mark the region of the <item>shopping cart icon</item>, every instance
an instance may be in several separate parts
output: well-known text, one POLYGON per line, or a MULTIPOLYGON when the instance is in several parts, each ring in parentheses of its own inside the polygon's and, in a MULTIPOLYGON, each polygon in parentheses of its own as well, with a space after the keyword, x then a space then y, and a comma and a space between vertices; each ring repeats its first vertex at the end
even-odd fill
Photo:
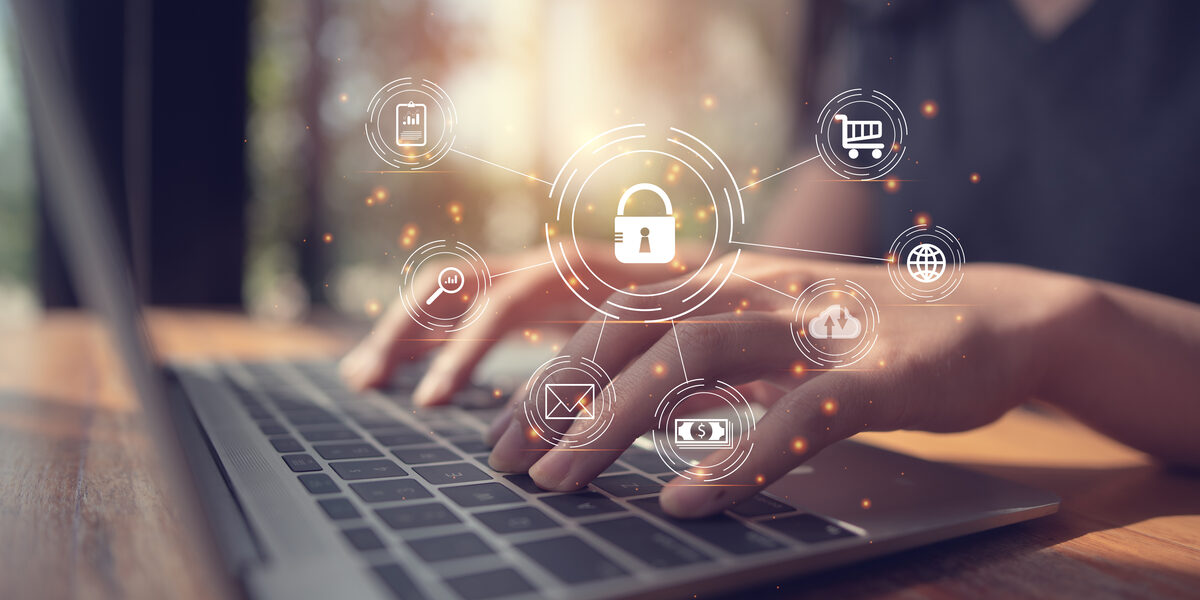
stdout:
POLYGON ((858 158, 859 150, 872 150, 871 154, 873 158, 877 159, 881 158, 884 144, 880 142, 870 142, 866 140, 876 140, 882 138, 882 122, 873 120, 861 121, 848 120, 845 114, 834 114, 834 120, 842 123, 842 148, 849 150, 848 154, 851 159, 858 158))

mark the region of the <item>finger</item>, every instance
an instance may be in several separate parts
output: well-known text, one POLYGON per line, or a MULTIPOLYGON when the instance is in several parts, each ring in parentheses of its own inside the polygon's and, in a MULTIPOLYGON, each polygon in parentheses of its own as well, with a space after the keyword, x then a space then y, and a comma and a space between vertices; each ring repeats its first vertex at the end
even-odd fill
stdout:
MULTIPOLYGON (((670 324, 656 323, 634 323, 592 318, 565 344, 560 356, 590 357, 607 374, 618 372, 631 358, 637 356, 668 330, 670 324)), ((525 418, 525 403, 536 402, 527 385, 515 395, 510 405, 508 424, 496 442, 489 460, 490 466, 501 471, 522 472, 528 470, 552 445, 538 435, 525 418)))
POLYGON ((398 298, 374 326, 369 334, 343 358, 339 365, 339 373, 351 389, 361 390, 378 386, 385 382, 399 362, 418 358, 438 343, 434 341, 413 342, 411 338, 415 338, 422 329, 410 317, 398 298))
MULTIPOLYGON (((663 509, 671 515, 683 518, 701 517, 728 509, 738 502, 754 495, 830 444, 865 430, 889 430, 901 427, 905 407, 904 400, 890 401, 896 397, 894 376, 883 370, 863 373, 838 372, 821 374, 778 400, 758 422, 754 434, 754 449, 736 473, 722 480, 720 485, 700 485, 678 478, 665 486, 660 498, 663 509)), ((718 464, 729 450, 714 453, 704 460, 706 464, 718 464)))
MULTIPOLYGON (((625 368, 612 384, 618 400, 610 409, 615 413, 611 425, 591 441, 588 448, 614 449, 610 452, 596 451, 578 452, 566 444, 560 444, 540 458, 528 471, 538 485, 546 489, 561 491, 573 490, 585 485, 605 469, 636 439, 654 426, 654 415, 661 400, 683 380, 700 378, 742 381, 756 378, 764 372, 785 368, 791 361, 790 353, 778 353, 777 348, 790 343, 790 333, 785 321, 772 313, 730 313, 703 319, 698 322, 680 322, 625 368)), ((596 418, 602 418, 605 406, 601 405, 596 418)))
POLYGON ((543 310, 556 299, 547 295, 550 282, 544 273, 528 271, 510 274, 496 281, 489 293, 490 301, 489 309, 467 328, 455 333, 452 341, 439 353, 417 386, 413 398, 416 406, 428 406, 448 403, 454 392, 468 382, 474 369, 490 349, 507 333, 528 316, 543 310))

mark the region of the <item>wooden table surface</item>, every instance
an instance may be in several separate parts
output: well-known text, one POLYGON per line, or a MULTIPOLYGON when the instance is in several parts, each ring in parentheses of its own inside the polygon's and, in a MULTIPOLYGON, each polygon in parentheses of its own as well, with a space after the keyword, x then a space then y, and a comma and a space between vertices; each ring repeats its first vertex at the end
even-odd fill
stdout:
MULTIPOLYGON (((119 362, 101 328, 85 315, 65 312, 50 314, 32 326, 0 331, 0 578, 0 598, 202 598, 214 596, 212 560, 197 551, 169 493, 155 475, 149 439, 119 362)), ((1064 417, 1022 409, 989 426, 969 433, 941 435, 901 432, 860 436, 870 442, 931 459, 956 463, 1059 493, 1064 503, 1057 515, 751 591, 756 597, 823 597, 1200 597, 1200 475, 1172 472, 1064 417)), ((154 312, 149 319, 157 349, 169 357, 226 357, 335 356, 351 342, 349 334, 330 334, 312 326, 260 324, 226 312, 154 312)))

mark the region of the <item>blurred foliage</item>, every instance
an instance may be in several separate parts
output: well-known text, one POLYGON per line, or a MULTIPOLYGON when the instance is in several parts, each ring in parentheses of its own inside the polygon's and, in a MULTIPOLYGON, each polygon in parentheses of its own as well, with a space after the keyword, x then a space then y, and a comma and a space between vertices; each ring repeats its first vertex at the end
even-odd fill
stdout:
POLYGON ((30 312, 35 304, 33 273, 35 248, 34 219, 35 184, 33 175, 28 114, 22 93, 19 49, 10 5, 0 2, 0 140, 4 140, 5 147, 4 156, 0 163, 0 322, 8 321, 30 312))
POLYGON ((698 136, 718 151, 740 181, 783 167, 789 157, 795 46, 803 22, 794 4, 783 0, 737 3, 708 0, 560 2, 530 0, 496 3, 390 0, 366 3, 343 0, 258 0, 254 7, 248 136, 252 199, 249 218, 251 240, 246 287, 249 305, 259 313, 290 319, 311 303, 330 304, 345 313, 372 316, 394 296, 399 266, 413 246, 452 235, 489 254, 539 247, 540 224, 550 208, 543 185, 453 153, 427 174, 374 174, 387 167, 370 150, 363 135, 367 102, 383 84, 406 75, 437 81, 452 97, 459 118, 454 149, 549 180, 578 145, 598 133, 630 121, 675 125, 698 136))

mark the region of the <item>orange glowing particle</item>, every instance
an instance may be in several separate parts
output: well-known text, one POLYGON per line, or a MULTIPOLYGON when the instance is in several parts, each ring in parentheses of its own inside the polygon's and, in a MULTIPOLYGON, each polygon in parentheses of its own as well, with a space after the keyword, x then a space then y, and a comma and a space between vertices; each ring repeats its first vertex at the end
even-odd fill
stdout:
POLYGON ((381 187, 377 187, 374 191, 374 195, 377 200, 382 201, 386 200, 388 196, 387 190, 381 187))
POLYGON ((886 361, 882 359, 878 361, 878 365, 881 369, 882 368, 886 367, 886 361))
POLYGON ((343 93, 339 95, 339 100, 344 103, 348 101, 349 97, 347 93, 343 93))
POLYGON ((461 206, 456 203, 449 205, 449 212, 452 214, 457 214, 461 212, 461 206))
POLYGON ((826 398, 821 405, 821 410, 824 415, 829 416, 836 414, 838 407, 837 401, 833 398, 826 398))
POLYGON ((377 316, 381 310, 381 306, 379 302, 374 300, 371 300, 366 303, 365 307, 365 311, 368 316, 377 316))
POLYGON ((494 397, 498 398, 502 396, 502 391, 498 388, 494 388, 492 392, 493 397, 494 397))
POLYGON ((918 213, 914 218, 914 224, 922 226, 927 226, 930 222, 930 218, 928 214, 924 213, 918 213))
POLYGON ((666 366, 661 363, 656 363, 653 367, 653 371, 656 376, 662 376, 666 371, 666 366))
POLYGON ((714 108, 716 104, 716 100, 714 96, 710 95, 704 95, 701 100, 702 106, 706 109, 710 109, 714 108))
POLYGON ((865 510, 870 509, 872 504, 870 499, 868 498, 863 498, 860 503, 861 507, 865 510))
POLYGON ((526 434, 528 439, 533 440, 538 439, 538 432, 532 427, 527 430, 526 434))
POLYGON ((676 175, 673 173, 668 173, 666 177, 667 182, 674 182, 676 179, 676 175))
POLYGON ((417 228, 411 225, 406 228, 405 233, 406 235, 410 236, 415 237, 417 233, 417 228))
POLYGON ((761 474, 759 474, 755 476, 755 480, 756 484, 762 485, 765 481, 765 476, 761 474))
POLYGON ((900 182, 896 179, 892 177, 889 177, 885 179, 883 184, 885 189, 888 193, 895 193, 899 190, 901 186, 900 182))
POLYGON ((921 106, 921 111, 922 115, 929 119, 936 117, 939 111, 939 105, 934 100, 926 100, 921 106))
POLYGON ((750 170, 750 174, 753 176, 757 176, 760 170, 756 167, 752 167, 750 170))
POLYGON ((805 366, 799 363, 795 363, 792 367, 792 371, 793 375, 799 376, 804 374, 805 370, 805 366))
POLYGON ((963 321, 963 317, 960 313, 959 315, 956 315, 955 318, 956 322, 961 322, 963 321))
POLYGON ((681 170, 680 164, 676 163, 671 166, 671 172, 676 174, 680 172, 681 170))
POLYGON ((969 175, 969 179, 971 183, 975 184, 980 183, 981 178, 978 172, 973 172, 969 175))
POLYGON ((792 445, 793 452, 798 453, 804 453, 807 449, 807 442, 803 437, 798 437, 793 440, 792 445))
POLYGON ((744 299, 740 301, 740 306, 744 308, 747 307, 749 303, 748 300, 744 299))
POLYGON ((330 233, 325 233, 323 236, 323 241, 326 243, 331 243, 333 240, 333 235, 330 233))
POLYGON ((368 206, 373 206, 375 202, 375 198, 368 196, 370 197, 365 198, 365 204, 368 206))
POLYGON ((898 142, 893 142, 891 149, 892 152, 899 152, 900 150, 900 146, 898 142))

